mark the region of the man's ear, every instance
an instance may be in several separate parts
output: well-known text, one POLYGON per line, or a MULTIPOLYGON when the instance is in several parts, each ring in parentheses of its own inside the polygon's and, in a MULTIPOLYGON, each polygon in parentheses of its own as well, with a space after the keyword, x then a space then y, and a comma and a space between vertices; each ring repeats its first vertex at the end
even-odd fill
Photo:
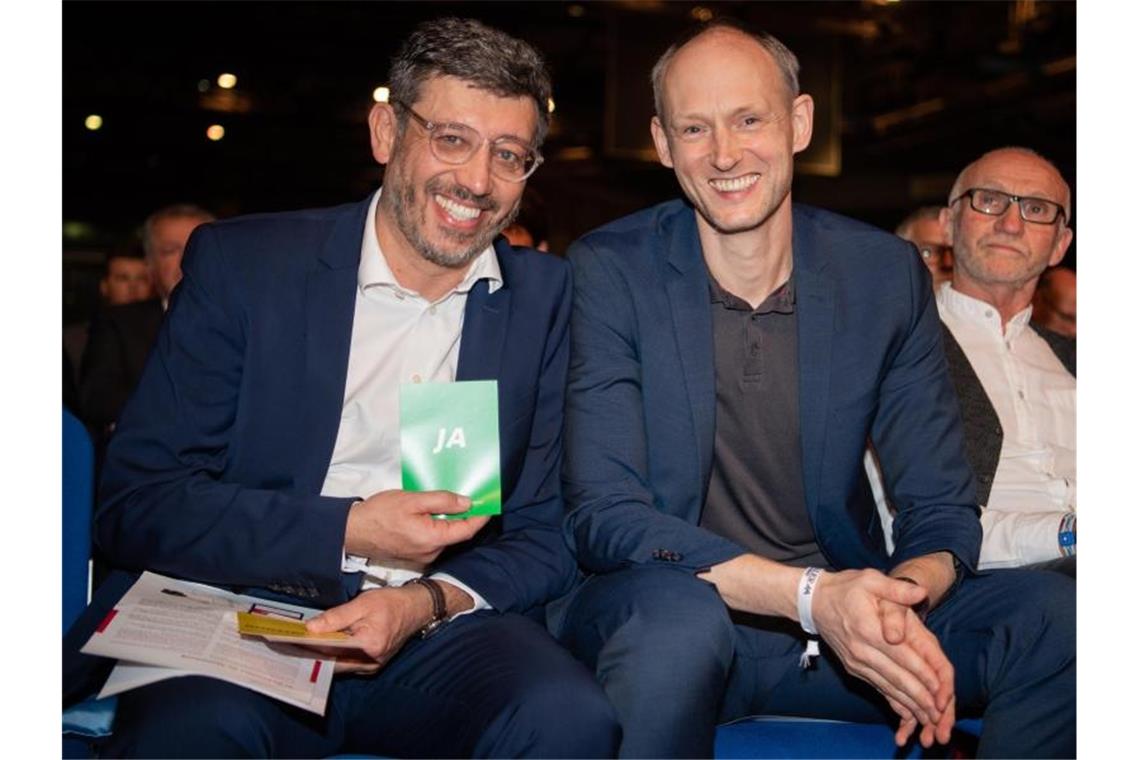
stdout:
POLYGON ((792 101, 791 116, 793 127, 793 152, 798 153, 807 148, 811 140, 813 128, 814 102, 810 95, 801 94, 792 101))
POLYGON ((939 211, 938 220, 941 230, 943 238, 946 242, 946 244, 952 247, 954 243, 953 234, 953 226, 951 218, 951 208, 945 207, 939 211))
POLYGON ((1056 266, 1062 261, 1071 243, 1073 236, 1072 230, 1068 227, 1064 227, 1054 244, 1054 250, 1050 258, 1049 266, 1056 266))
POLYGON ((371 145, 374 158, 378 163, 383 165, 389 163, 398 130, 397 118, 394 110, 390 104, 381 102, 373 105, 368 118, 371 145))
POLYGON ((664 127, 658 116, 655 115, 651 120, 651 133, 660 162, 665 166, 671 168, 674 166, 669 145, 668 138, 664 127))

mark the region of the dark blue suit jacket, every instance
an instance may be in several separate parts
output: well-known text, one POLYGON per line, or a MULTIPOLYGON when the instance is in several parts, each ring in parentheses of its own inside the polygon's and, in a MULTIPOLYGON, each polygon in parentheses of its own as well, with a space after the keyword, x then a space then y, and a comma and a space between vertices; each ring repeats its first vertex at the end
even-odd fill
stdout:
MULTIPOLYGON (((366 202, 336 208, 240 218, 202 226, 193 234, 183 264, 184 273, 136 393, 126 407, 109 448, 95 521, 96 540, 113 564, 207 582, 287 594, 320 606, 339 604, 358 591, 362 575, 341 573, 346 513, 353 499, 320 497, 342 413, 366 202)), ((560 531, 563 512, 559 482, 571 288, 569 266, 554 257, 511 247, 501 239, 495 244, 504 283, 493 295, 482 280, 468 296, 457 373, 459 380, 498 379, 504 513, 468 544, 449 550, 435 567, 465 582, 499 611, 527 611, 564 591, 576 572, 560 531)))
MULTIPOLYGON (((981 533, 970 470, 964 455, 959 413, 947 371, 928 273, 909 244, 877 229, 820 210, 797 206, 794 211, 793 263, 797 300, 800 429, 806 505, 820 548, 835 568, 883 568, 911 557, 948 549, 968 568, 977 564, 981 533), (899 512, 894 525, 896 549, 893 559, 886 555, 881 526, 861 463, 869 436, 874 442, 899 512)), ((583 237, 569 250, 575 282, 564 474, 568 537, 585 569, 602 572, 633 563, 663 563, 695 572, 744 553, 742 546, 698 527, 713 459, 716 405, 715 374, 708 280, 692 206, 675 200, 611 223, 583 237)))

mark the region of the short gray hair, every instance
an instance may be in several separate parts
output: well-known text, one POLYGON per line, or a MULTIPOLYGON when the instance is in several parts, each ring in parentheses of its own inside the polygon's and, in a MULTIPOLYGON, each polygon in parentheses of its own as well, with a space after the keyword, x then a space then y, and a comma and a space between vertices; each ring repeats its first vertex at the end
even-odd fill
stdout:
POLYGON ((920 207, 908 215, 896 228, 895 233, 898 237, 915 242, 910 238, 912 227, 920 221, 929 220, 938 220, 942 207, 938 206, 930 205, 920 207))
POLYGON ((673 59, 682 47, 705 34, 720 30, 731 30, 740 33, 753 40, 772 56, 780 71, 786 88, 791 98, 797 97, 800 93, 799 80, 800 65, 794 53, 775 37, 767 32, 751 29, 742 22, 729 18, 716 18, 710 21, 689 29, 664 52, 653 67, 650 77, 653 90, 655 110, 658 117, 664 122, 665 118, 663 103, 664 78, 673 59))
MULTIPOLYGON (((424 22, 416 26, 392 60, 389 76, 390 101, 401 101, 410 105, 418 100, 421 86, 432 76, 451 76, 473 84, 478 88, 503 98, 528 97, 534 102, 537 113, 536 146, 541 146, 549 126, 548 102, 551 95, 550 77, 542 57, 530 44, 475 20, 449 17, 424 22)), ((398 117, 401 130, 406 123, 407 115, 401 108, 398 117)))
POLYGON ((206 222, 214 221, 215 217, 212 213, 197 205, 188 203, 177 203, 160 208, 149 215, 143 223, 142 232, 142 242, 144 251, 147 256, 153 255, 154 240, 153 242, 154 228, 158 222, 171 218, 182 218, 197 219, 206 222))

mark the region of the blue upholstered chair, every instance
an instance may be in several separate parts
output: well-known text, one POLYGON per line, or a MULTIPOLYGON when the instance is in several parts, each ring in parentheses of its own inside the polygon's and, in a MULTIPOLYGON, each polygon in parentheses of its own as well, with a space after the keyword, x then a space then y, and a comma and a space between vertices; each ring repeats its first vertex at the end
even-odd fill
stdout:
MULTIPOLYGON (((84 425, 72 414, 64 408, 62 427, 62 621, 65 633, 89 602, 91 545, 91 524, 94 499, 94 451, 91 439, 84 425)), ((63 758, 91 758, 93 742, 109 734, 114 714, 115 698, 101 700, 90 699, 63 712, 63 758)))
MULTIPOLYGON (((922 747, 915 742, 902 749, 894 745, 893 728, 887 725, 774 716, 756 716, 739 720, 719 727, 716 734, 714 754, 717 759, 770 758, 873 758, 886 760, 892 758, 920 758, 924 756, 922 747)), ((972 757, 981 728, 981 720, 958 720, 948 749, 936 747, 929 751, 931 756, 972 757)))
POLYGON ((68 629, 88 603, 89 568, 91 553, 91 520, 94 497, 94 448, 86 428, 73 414, 64 408, 62 424, 62 518, 62 569, 63 573, 62 618, 63 632, 68 629))
POLYGON ((759 716, 742 719, 718 728, 715 740, 715 757, 729 759, 758 758, 898 758, 921 757, 921 747, 916 745, 905 752, 895 747, 892 728, 885 724, 872 724, 773 716, 759 716))

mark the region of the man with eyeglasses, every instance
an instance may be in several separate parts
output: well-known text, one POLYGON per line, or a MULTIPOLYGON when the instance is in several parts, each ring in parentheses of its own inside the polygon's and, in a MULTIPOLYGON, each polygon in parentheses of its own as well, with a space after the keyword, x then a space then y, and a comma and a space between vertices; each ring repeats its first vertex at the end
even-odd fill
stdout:
MULTIPOLYGON (((159 342, 110 448, 93 530, 107 556, 122 567, 155 571, 328 608, 310 627, 315 632, 347 630, 360 650, 340 650, 327 710, 319 717, 219 680, 185 676, 122 694, 107 756, 320 757, 349 751, 403 757, 612 756, 619 732, 612 708, 589 672, 556 643, 541 625, 541 608, 571 584, 575 568, 559 531, 563 510, 558 481, 570 303, 570 271, 562 260, 494 240, 514 216, 548 126, 549 75, 530 45, 472 20, 442 19, 417 26, 395 57, 390 74, 391 102, 374 105, 368 119, 373 157, 387 167, 382 188, 360 203, 327 209, 239 218, 206 226, 194 234, 159 342), (459 493, 401 491, 399 400, 400 384, 497 379, 503 516, 444 520, 435 517, 467 510, 471 500, 459 493)), ((131 578, 120 574, 100 598, 125 588, 131 578)))
POLYGON ((1038 281, 1047 267, 1059 265, 1071 243, 1069 187, 1055 166, 1033 151, 1015 147, 990 151, 966 167, 958 177, 939 220, 956 253, 952 281, 941 286, 936 296, 951 374, 958 393, 965 427, 967 454, 976 475, 983 536, 979 567, 985 569, 1036 565, 1076 574, 1076 342, 1032 321, 1032 304, 1038 281))
POLYGON ((958 715, 984 716, 981 756, 1072 756, 1075 752, 1075 608, 1071 578, 1013 570, 974 575, 981 531, 953 388, 948 377, 929 277, 910 245, 878 229, 791 201, 793 155, 810 144, 812 97, 799 92, 797 58, 772 36, 720 20, 692 31, 662 54, 651 74, 657 110, 650 127, 660 161, 673 169, 684 196, 606 225, 574 243, 569 252, 575 280, 564 475, 568 537, 589 577, 548 612, 552 631, 597 673, 621 719, 623 757, 710 757, 716 724, 758 713, 897 723, 896 742, 946 743, 958 715), (861 465, 867 439, 873 440, 899 509, 890 556, 861 465))
POLYGON ((918 250, 923 262, 931 273, 933 287, 937 289, 942 282, 948 281, 953 270, 953 256, 951 247, 945 241, 939 220, 940 206, 923 206, 914 211, 903 220, 896 229, 896 235, 914 244, 918 250))

